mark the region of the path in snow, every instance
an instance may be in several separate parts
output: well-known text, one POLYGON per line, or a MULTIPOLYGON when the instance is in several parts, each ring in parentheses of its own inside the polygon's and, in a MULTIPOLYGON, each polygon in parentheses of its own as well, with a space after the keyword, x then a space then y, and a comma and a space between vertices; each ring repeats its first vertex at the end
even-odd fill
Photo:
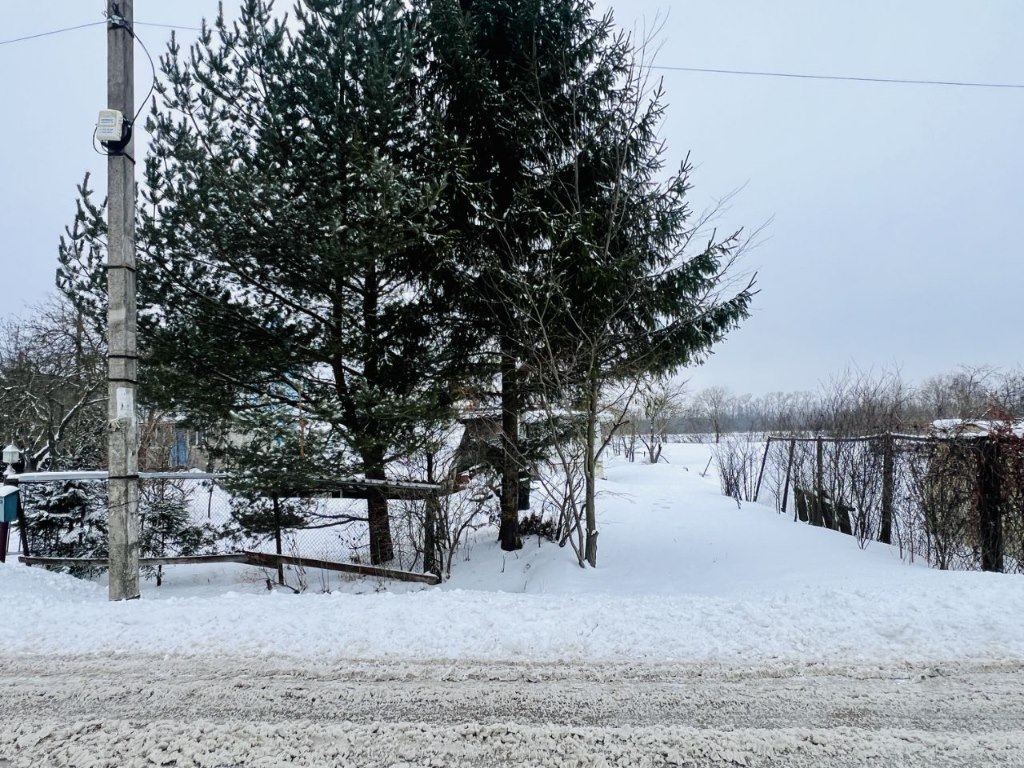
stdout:
POLYGON ((556 664, 453 661, 316 662, 297 659, 51 656, 7 658, 0 663, 1 752, 16 766, 190 766, 367 765, 396 766, 615 765, 804 766, 1024 766, 1024 675, 1017 664, 855 667, 803 665, 556 664))

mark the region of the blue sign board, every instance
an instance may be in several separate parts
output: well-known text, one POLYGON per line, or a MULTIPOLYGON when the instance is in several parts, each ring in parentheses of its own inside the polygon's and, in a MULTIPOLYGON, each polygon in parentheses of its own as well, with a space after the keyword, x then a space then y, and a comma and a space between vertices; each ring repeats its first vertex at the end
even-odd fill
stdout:
POLYGON ((18 496, 19 489, 15 486, 6 486, 0 486, 0 498, 3 506, 2 510, 3 514, 0 522, 14 522, 17 520, 18 496))

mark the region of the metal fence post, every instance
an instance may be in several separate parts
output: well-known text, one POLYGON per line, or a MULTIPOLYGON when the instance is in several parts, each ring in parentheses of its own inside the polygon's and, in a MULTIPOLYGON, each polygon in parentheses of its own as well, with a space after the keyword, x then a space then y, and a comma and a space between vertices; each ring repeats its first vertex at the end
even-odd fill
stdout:
POLYGON ((880 543, 891 544, 892 538, 893 503, 895 481, 894 454, 894 439, 891 432, 887 432, 882 439, 883 464, 881 498, 881 514, 879 538, 880 543))
POLYGON ((761 464, 755 488, 753 502, 757 502, 760 489, 765 469, 772 438, 768 437, 764 454, 761 464))
POLYGON ((815 483, 814 493, 815 497, 814 504, 812 505, 813 513, 811 524, 819 527, 824 525, 823 502, 824 483, 823 480, 824 471, 823 448, 823 437, 816 437, 816 460, 815 483))
POLYGON ((791 439, 790 441, 786 471, 782 498, 781 513, 785 515, 792 468, 794 458, 796 439, 791 439))
MULTIPOLYGON (((280 508, 279 497, 276 493, 272 495, 273 506, 275 543, 276 555, 283 555, 282 538, 282 522, 280 508)), ((282 562, 278 559, 277 568, 279 585, 284 586, 285 582, 284 573, 284 567, 282 562)))

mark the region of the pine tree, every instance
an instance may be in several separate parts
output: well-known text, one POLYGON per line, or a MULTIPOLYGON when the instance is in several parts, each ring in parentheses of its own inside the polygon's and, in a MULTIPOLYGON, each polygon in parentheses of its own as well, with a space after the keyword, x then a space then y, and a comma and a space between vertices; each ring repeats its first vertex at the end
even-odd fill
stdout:
POLYGON ((586 559, 593 567, 598 559, 595 499, 597 461, 602 448, 595 430, 605 388, 649 376, 670 376, 683 367, 699 364, 714 345, 748 316, 754 278, 741 282, 731 274, 744 242, 738 232, 717 241, 713 234, 691 254, 688 249, 702 232, 703 220, 694 221, 688 202, 691 168, 688 157, 674 175, 665 173, 665 146, 657 135, 664 109, 664 95, 659 86, 647 90, 647 71, 628 37, 611 35, 610 18, 605 16, 599 57, 588 70, 588 84, 577 99, 572 129, 554 137, 542 175, 553 180, 546 193, 553 201, 551 248, 542 265, 544 290, 527 294, 524 325, 530 337, 537 340, 529 365, 544 382, 548 397, 579 410, 585 422, 584 450, 586 559))
MULTIPOLYGON (((42 484, 25 484, 23 488, 29 550, 32 555, 75 558, 102 558, 107 556, 106 497, 104 484, 84 481, 61 481, 42 484)), ((94 567, 78 565, 68 569, 73 575, 85 577, 98 572, 94 567)))
MULTIPOLYGON (((663 109, 662 96, 644 90, 633 47, 588 0, 306 0, 287 27, 274 19, 265 0, 246 0, 239 22, 229 29, 221 18, 186 56, 173 42, 162 62, 166 79, 151 121, 153 138, 139 223, 144 397, 204 422, 228 427, 251 438, 227 448, 227 458, 244 473, 246 493, 272 494, 310 480, 356 471, 380 480, 392 459, 417 451, 418 427, 449 415, 447 391, 475 374, 499 381, 502 416, 501 547, 518 549, 518 490, 526 458, 519 437, 520 415, 538 393, 589 413, 591 436, 600 393, 607 384, 647 373, 667 373, 694 362, 748 313, 750 285, 730 295, 721 282, 736 252, 737 240, 713 241, 692 257, 684 251, 697 232, 686 203, 689 167, 661 183, 663 150, 655 137, 663 109)), ((61 250, 63 290, 94 309, 102 305, 102 212, 83 185, 77 220, 61 250)), ((372 493, 368 503, 372 562, 393 556, 386 498, 372 493)), ((588 560, 596 562, 593 490, 595 454, 587 454, 588 560)))
MULTIPOLYGON (((192 492, 183 482, 169 479, 152 479, 145 482, 140 489, 140 534, 139 538, 140 556, 147 557, 189 556, 200 553, 204 548, 213 546, 216 533, 210 526, 200 524, 193 520, 190 508, 192 492)), ((155 576, 157 587, 162 586, 163 568, 159 566, 144 568, 146 574, 155 576)))
MULTIPOLYGON (((302 486, 302 478, 329 478, 361 471, 368 479, 383 479, 390 460, 415 448, 415 424, 447 414, 446 390, 460 356, 451 353, 473 335, 457 325, 439 267, 449 259, 447 240, 435 217, 441 190, 453 181, 443 133, 434 123, 422 73, 427 52, 418 33, 419 5, 395 0, 345 0, 301 3, 288 27, 274 18, 265 0, 246 0, 234 27, 219 19, 187 54, 172 41, 161 63, 165 79, 150 121, 152 137, 139 220, 140 342, 144 347, 143 397, 252 438, 226 450, 226 459, 266 493, 302 486)), ((98 295, 101 227, 95 209, 83 193, 78 223, 63 251, 63 283, 73 295, 98 295)), ((371 559, 376 564, 394 557, 386 498, 377 491, 368 500, 371 559)))

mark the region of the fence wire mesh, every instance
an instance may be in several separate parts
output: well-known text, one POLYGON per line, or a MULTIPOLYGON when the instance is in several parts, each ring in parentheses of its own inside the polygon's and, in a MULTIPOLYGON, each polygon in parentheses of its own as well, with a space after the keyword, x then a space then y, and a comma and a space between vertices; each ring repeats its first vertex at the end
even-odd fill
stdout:
MULTIPOLYGON (((370 563, 365 499, 337 498, 325 492, 300 498, 245 497, 233 494, 225 487, 222 476, 190 472, 186 479, 163 475, 139 479, 139 532, 140 558, 184 557, 253 551, 340 562, 370 563)), ((106 484, 103 478, 87 477, 68 480, 21 480, 20 485, 25 524, 24 536, 12 536, 12 544, 20 542, 25 554, 41 557, 78 558, 106 558, 106 484)), ((422 566, 424 501, 392 500, 390 506, 396 560, 389 567, 413 571, 422 566)), ((95 568, 71 566, 71 571, 84 575, 95 568)), ((144 575, 153 575, 154 568, 144 568, 144 575)))

